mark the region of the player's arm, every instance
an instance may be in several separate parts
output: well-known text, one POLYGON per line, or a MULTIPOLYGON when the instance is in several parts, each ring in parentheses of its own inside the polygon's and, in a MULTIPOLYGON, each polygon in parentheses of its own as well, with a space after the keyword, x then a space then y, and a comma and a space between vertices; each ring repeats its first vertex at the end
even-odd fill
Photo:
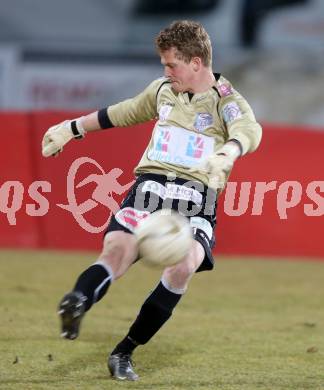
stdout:
POLYGON ((241 156, 251 152, 255 151, 260 143, 262 135, 262 128, 256 121, 252 110, 246 100, 237 92, 233 90, 231 94, 220 99, 219 108, 219 114, 226 130, 226 135, 225 144, 222 146, 204 162, 202 169, 211 177, 216 176, 222 180, 231 170, 236 160, 241 156))
POLYGON ((228 133, 227 142, 233 142, 240 146, 241 151, 241 155, 253 152, 257 149, 261 141, 262 135, 262 129, 260 125, 256 120, 253 111, 248 103, 236 90, 235 93, 227 98, 223 99, 222 100, 219 108, 221 116, 228 133))
POLYGON ((128 126, 147 121, 156 117, 156 95, 161 81, 155 80, 141 93, 133 98, 126 100, 115 105, 110 106, 73 120, 67 120, 49 128, 43 137, 42 146, 42 153, 44 157, 54 156, 61 152, 66 144, 73 139, 80 139, 84 138, 87 132, 101 130, 111 128, 117 126, 119 127, 128 126))

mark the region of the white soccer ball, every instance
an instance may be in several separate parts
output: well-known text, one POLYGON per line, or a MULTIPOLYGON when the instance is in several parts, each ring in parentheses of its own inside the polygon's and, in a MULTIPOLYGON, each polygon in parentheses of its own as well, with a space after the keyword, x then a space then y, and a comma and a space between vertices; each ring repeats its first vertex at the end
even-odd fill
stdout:
POLYGON ((187 218, 174 211, 161 209, 149 215, 145 219, 141 220, 135 230, 135 234, 138 242, 139 255, 146 266, 162 268, 173 265, 181 261, 189 252, 192 242, 192 232, 187 218))

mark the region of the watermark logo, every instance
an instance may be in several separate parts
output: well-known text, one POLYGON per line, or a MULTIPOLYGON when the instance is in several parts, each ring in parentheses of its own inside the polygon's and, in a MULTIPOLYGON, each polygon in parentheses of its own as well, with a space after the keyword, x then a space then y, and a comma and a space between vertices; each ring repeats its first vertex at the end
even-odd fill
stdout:
MULTIPOLYGON (((68 170, 66 182, 66 202, 55 204, 55 206, 70 213, 80 227, 90 233, 100 233, 105 229, 112 214, 117 215, 131 225, 139 218, 145 217, 146 213, 155 211, 162 198, 164 208, 170 208, 173 200, 180 199, 178 211, 183 215, 194 216, 201 212, 207 215, 213 215, 215 203, 215 194, 213 190, 208 190, 203 202, 202 197, 205 188, 202 183, 189 181, 183 185, 173 183, 175 177, 169 179, 165 186, 156 182, 144 182, 136 188, 134 208, 141 211, 135 215, 120 213, 120 207, 114 196, 125 194, 135 182, 135 179, 123 185, 119 182, 123 172, 120 168, 114 168, 107 172, 103 169, 97 161, 88 157, 82 157, 75 160, 68 170), (100 205, 107 209, 107 220, 100 226, 95 226, 88 221, 85 214, 92 211, 100 205), (93 171, 77 183, 76 179, 81 168, 87 164, 93 166, 93 171), (88 199, 80 202, 79 190, 85 195, 84 188, 90 183, 94 189, 88 199), (145 197, 149 192, 149 200, 145 197)), ((264 211, 264 205, 269 199, 268 193, 270 193, 273 210, 281 220, 288 220, 290 211, 298 206, 302 207, 304 215, 310 217, 319 217, 324 216, 324 181, 316 180, 303 185, 297 181, 290 180, 281 183, 277 181, 263 182, 228 182, 225 188, 223 210, 227 216, 238 217, 248 213, 252 216, 261 216, 264 211)), ((0 184, 0 213, 4 213, 10 226, 17 225, 17 214, 24 206, 26 215, 33 217, 41 217, 46 215, 51 207, 45 194, 51 192, 52 184, 47 181, 41 180, 32 182, 27 188, 19 181, 10 180, 0 184)))
POLYGON ((115 214, 119 210, 119 206, 116 200, 114 199, 113 194, 121 195, 129 189, 133 185, 134 181, 129 182, 125 185, 121 185, 117 179, 122 175, 123 171, 119 168, 114 168, 107 173, 103 169, 98 163, 97 161, 87 157, 81 157, 73 162, 69 170, 67 177, 67 196, 68 204, 57 204, 57 206, 70 212, 81 227, 85 230, 91 233, 100 233, 107 225, 107 223, 111 215, 111 212, 115 214), (110 212, 106 221, 103 225, 96 227, 92 225, 82 216, 87 212, 95 208, 99 204, 105 206, 110 212), (96 184, 95 188, 90 199, 78 204, 76 198, 75 189, 78 189, 92 182, 96 184), (77 173, 80 167, 85 164, 92 164, 99 170, 100 174, 91 174, 79 183, 76 186, 75 181, 77 173))

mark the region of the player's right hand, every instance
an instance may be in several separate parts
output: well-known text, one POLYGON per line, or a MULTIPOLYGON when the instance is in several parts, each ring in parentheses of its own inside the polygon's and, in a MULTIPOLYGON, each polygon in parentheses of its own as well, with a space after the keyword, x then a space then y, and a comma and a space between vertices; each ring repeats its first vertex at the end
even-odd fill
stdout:
POLYGON ((76 120, 67 120, 49 128, 44 135, 42 142, 42 155, 45 157, 55 156, 61 152, 62 152, 64 145, 68 143, 71 139, 76 138, 83 138, 85 133, 85 132, 80 123, 80 119, 76 120))

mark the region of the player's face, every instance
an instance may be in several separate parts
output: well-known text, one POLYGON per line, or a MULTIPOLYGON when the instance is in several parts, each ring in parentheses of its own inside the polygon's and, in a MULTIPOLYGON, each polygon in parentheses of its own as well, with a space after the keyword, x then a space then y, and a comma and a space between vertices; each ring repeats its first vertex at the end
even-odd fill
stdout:
POLYGON ((176 48, 171 49, 166 51, 160 52, 161 62, 164 67, 164 71, 165 77, 169 78, 172 84, 172 88, 177 92, 191 91, 191 85, 195 74, 193 60, 187 63, 180 59, 176 58, 176 48))

